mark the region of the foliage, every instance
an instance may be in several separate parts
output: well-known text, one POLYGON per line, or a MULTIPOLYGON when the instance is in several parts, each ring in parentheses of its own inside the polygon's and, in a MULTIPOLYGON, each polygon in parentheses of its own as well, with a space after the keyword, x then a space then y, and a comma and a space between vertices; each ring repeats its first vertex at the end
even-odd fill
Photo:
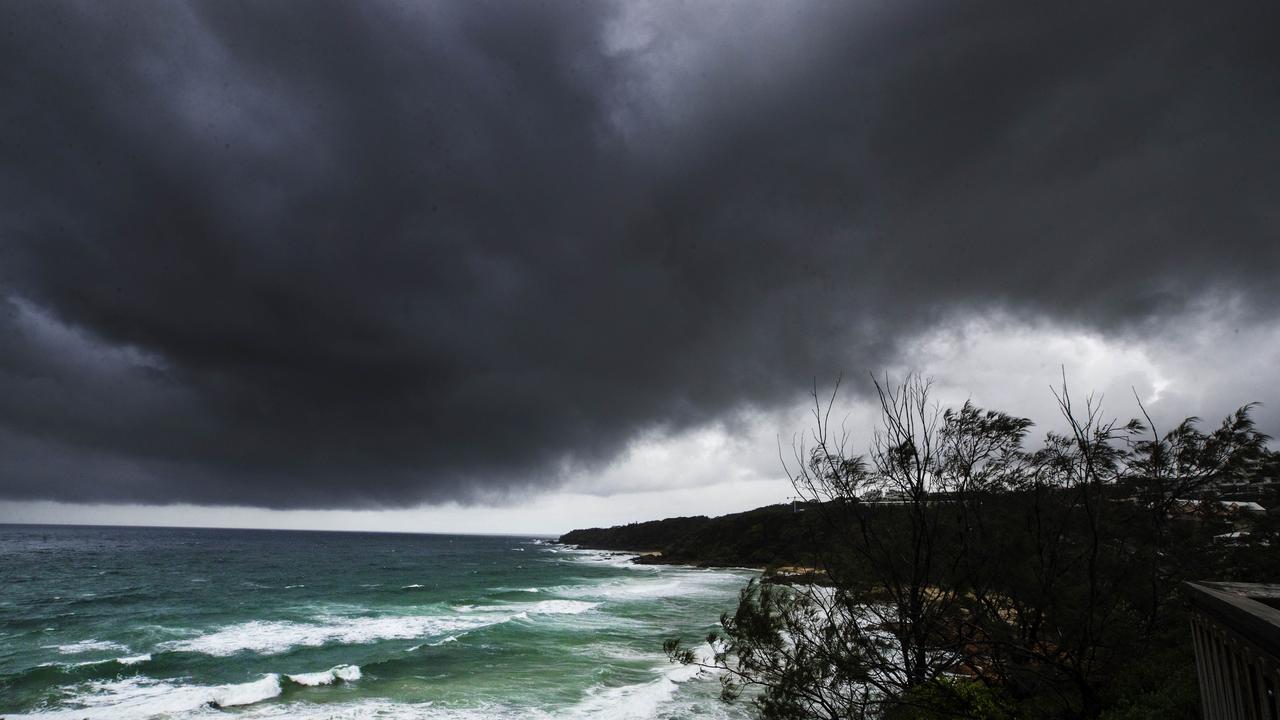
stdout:
POLYGON ((915 687, 903 696, 887 713, 887 720, 938 720, 962 718, 969 720, 1010 720, 1013 716, 1012 702, 999 690, 972 679, 943 676, 927 684, 915 687))
POLYGON ((560 537, 559 542, 598 549, 650 551, 662 549, 675 540, 683 537, 709 524, 711 520, 704 516, 671 518, 608 528, 576 529, 560 537))
MULTIPOLYGON (((1047 434, 1038 448, 1024 448, 1031 421, 971 405, 945 411, 931 401, 929 383, 915 377, 893 388, 877 383, 883 423, 865 456, 848 452, 848 433, 833 433, 831 406, 815 399, 813 432, 795 450, 792 485, 807 502, 803 531, 810 559, 826 573, 831 586, 782 587, 753 583, 744 590, 736 611, 722 618, 723 631, 706 639, 715 652, 705 661, 673 640, 666 648, 673 660, 720 668, 728 701, 749 694, 764 718, 1094 718, 1185 717, 1196 708, 1186 620, 1176 588, 1188 577, 1265 571, 1266 559, 1257 547, 1216 547, 1211 539, 1232 521, 1201 506, 1193 518, 1181 513, 1186 498, 1221 477, 1256 475, 1276 462, 1244 406, 1211 432, 1202 432, 1193 417, 1162 436, 1146 418, 1121 424, 1104 418, 1093 397, 1078 405, 1065 385, 1055 393, 1067 431, 1047 434)), ((1257 532, 1274 534, 1274 522, 1262 521, 1257 532)))
POLYGON ((792 505, 775 505, 709 519, 704 517, 678 518, 599 529, 575 530, 561 537, 559 542, 597 549, 647 551, 661 551, 661 556, 641 558, 646 562, 655 562, 715 566, 811 565, 814 561, 813 546, 822 544, 823 538, 815 534, 822 530, 804 512, 796 512, 792 505))

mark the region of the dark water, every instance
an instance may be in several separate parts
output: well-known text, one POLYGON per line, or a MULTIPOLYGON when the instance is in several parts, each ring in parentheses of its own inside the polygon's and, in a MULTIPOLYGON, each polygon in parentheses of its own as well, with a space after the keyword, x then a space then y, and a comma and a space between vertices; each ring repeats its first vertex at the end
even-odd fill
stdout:
POLYGON ((631 565, 625 556, 567 548, 536 538, 182 529, 0 526, 0 713, 3 717, 130 718, 213 716, 359 718, 688 718, 745 716, 743 709, 718 703, 716 678, 667 664, 660 650, 664 637, 701 638, 733 603, 750 573, 631 565))

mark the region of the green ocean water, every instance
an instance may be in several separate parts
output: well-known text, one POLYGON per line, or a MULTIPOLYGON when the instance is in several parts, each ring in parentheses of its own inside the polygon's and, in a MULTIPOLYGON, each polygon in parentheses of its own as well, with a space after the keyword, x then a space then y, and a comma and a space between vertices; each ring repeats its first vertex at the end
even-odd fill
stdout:
POLYGON ((260 718, 746 718, 746 708, 719 703, 717 677, 667 663, 660 643, 673 635, 695 642, 716 626, 720 612, 731 609, 751 572, 634 565, 625 556, 559 546, 538 538, 180 529, 0 526, 0 717, 78 718, 225 717, 260 718))

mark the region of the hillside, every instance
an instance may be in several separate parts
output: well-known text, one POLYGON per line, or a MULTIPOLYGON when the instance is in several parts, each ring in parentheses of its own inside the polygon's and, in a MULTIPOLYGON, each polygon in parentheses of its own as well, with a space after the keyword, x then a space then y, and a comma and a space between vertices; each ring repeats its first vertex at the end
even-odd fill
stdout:
POLYGON ((738 566, 769 567, 813 564, 812 552, 815 523, 806 521, 813 515, 806 513, 803 505, 796 509, 789 505, 772 505, 744 512, 709 518, 704 516, 672 518, 605 528, 578 529, 561 536, 559 542, 594 549, 657 552, 661 555, 641 557, 638 562, 713 566, 738 566))
POLYGON ((593 549, 645 552, 662 551, 673 543, 698 531, 715 521, 705 516, 671 518, 603 528, 576 529, 560 537, 557 542, 593 549))

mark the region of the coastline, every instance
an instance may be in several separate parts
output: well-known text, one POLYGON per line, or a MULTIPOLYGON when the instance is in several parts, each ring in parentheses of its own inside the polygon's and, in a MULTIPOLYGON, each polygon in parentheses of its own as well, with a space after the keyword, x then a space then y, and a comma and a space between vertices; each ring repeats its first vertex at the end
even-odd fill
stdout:
POLYGON ((817 522, 819 513, 807 512, 812 507, 787 504, 767 506, 748 511, 715 517, 698 516, 669 518, 615 526, 574 529, 560 536, 556 543, 588 549, 632 554, 632 562, 643 565, 674 565, 702 568, 744 569, 761 573, 765 581, 796 584, 803 583, 827 584, 827 578, 811 548, 821 545, 824 528, 817 522))
POLYGON ((660 550, 594 547, 590 545, 556 542, 557 545, 578 550, 587 550, 630 555, 629 562, 639 565, 665 566, 704 569, 718 569, 751 571, 761 573, 761 581, 778 584, 829 584, 825 570, 810 566, 794 564, 743 564, 708 562, 690 562, 680 558, 667 558, 660 550))

